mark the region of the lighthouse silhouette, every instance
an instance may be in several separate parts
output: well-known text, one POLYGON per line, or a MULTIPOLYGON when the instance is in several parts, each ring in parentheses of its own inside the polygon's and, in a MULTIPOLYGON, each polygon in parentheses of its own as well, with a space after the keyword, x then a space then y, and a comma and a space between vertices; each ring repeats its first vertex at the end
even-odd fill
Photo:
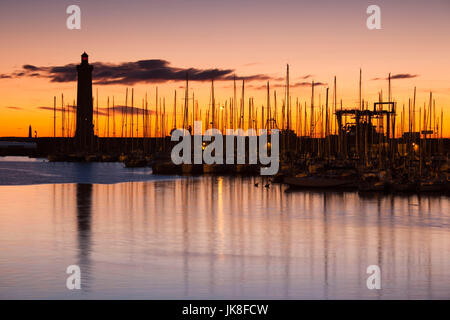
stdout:
POLYGON ((77 117, 75 138, 77 145, 81 150, 88 151, 92 149, 94 138, 93 113, 92 79, 93 66, 89 64, 88 57, 85 51, 81 56, 81 64, 77 66, 78 79, 77 96, 77 117))

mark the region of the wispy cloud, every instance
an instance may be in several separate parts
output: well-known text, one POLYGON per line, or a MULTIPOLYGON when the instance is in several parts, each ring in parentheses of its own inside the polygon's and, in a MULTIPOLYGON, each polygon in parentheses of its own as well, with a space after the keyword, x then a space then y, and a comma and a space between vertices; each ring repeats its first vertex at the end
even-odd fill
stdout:
POLYGON ((4 108, 15 110, 23 110, 23 108, 22 107, 12 106, 7 106, 4 108))
MULTIPOLYGON (((235 76, 235 70, 231 69, 223 69, 213 68, 209 69, 187 68, 172 67, 169 61, 158 59, 150 59, 131 62, 125 62, 116 64, 97 62, 93 63, 94 68, 93 73, 94 84, 103 85, 121 84, 126 85, 133 85, 139 83, 149 83, 147 82, 160 83, 170 81, 184 81, 187 75, 190 81, 208 81, 214 78, 216 80, 229 80, 233 79, 250 81, 259 80, 267 80, 272 79, 268 76, 263 74, 258 74, 246 76, 235 76)), ((69 64, 62 66, 36 66, 29 64, 24 64, 21 70, 9 74, 1 74, 0 78, 40 77, 47 78, 52 82, 71 82, 77 79, 76 64, 69 64)))
MULTIPOLYGON (((312 82, 298 82, 293 84, 292 83, 291 87, 312 87, 312 82)), ((318 82, 314 82, 314 86, 326 86, 327 84, 328 83, 318 82)))
MULTIPOLYGON (((52 111, 56 110, 56 112, 62 112, 63 108, 59 107, 56 107, 54 110, 54 107, 44 106, 38 106, 37 109, 43 110, 47 110, 52 111)), ((75 112, 76 110, 76 106, 72 106, 70 104, 68 107, 64 108, 64 111, 67 112, 75 112)))
POLYGON ((262 64, 259 62, 249 62, 251 63, 247 63, 242 66, 248 67, 246 66, 254 66, 262 64))
MULTIPOLYGON (((391 75, 391 80, 398 79, 409 79, 418 77, 420 75, 416 74, 405 73, 403 74, 397 74, 391 75)), ((387 80, 390 78, 388 77, 384 78, 374 78, 371 80, 387 80)))
MULTIPOLYGON (((303 82, 299 82, 293 83, 290 84, 290 88, 310 87, 312 87, 312 82, 308 82, 304 81, 303 82)), ((270 87, 271 89, 276 88, 285 88, 286 85, 284 84, 270 84, 270 87)), ((259 90, 267 89, 267 86, 265 85, 261 85, 257 86, 249 86, 249 87, 254 89, 259 90)), ((314 82, 314 86, 327 86, 327 83, 319 82, 314 82)))
MULTIPOLYGON (((145 109, 136 107, 124 106, 113 106, 115 107, 110 107, 109 111, 111 117, 113 112, 117 114, 123 114, 128 113, 126 114, 142 115, 145 113, 145 109)), ((108 109, 109 108, 101 107, 103 108, 99 108, 99 115, 101 111, 103 115, 107 115, 108 109)), ((148 115, 152 115, 156 113, 154 110, 147 110, 148 115)), ((96 112, 95 109, 94 112, 96 112)))
MULTIPOLYGON (((109 114, 112 118, 114 112, 115 115, 127 114, 142 115, 145 113, 145 109, 136 107, 117 105, 109 108, 109 114)), ((54 111, 55 109, 57 113, 63 112, 61 107, 55 107, 57 108, 46 106, 38 106, 37 109, 49 111, 54 111)), ((99 106, 98 111, 98 114, 102 116, 108 116, 108 108, 99 106)), ((69 105, 68 107, 64 109, 65 112, 76 112, 76 106, 69 105)), ((156 113, 154 110, 147 110, 148 114, 152 115, 156 113)), ((97 113, 97 109, 94 105, 94 115, 97 113)))

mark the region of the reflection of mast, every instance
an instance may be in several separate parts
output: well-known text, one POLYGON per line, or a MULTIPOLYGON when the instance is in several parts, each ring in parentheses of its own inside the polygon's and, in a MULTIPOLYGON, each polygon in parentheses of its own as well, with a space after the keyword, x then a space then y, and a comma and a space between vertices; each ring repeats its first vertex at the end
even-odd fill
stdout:
MULTIPOLYGON (((218 213, 217 210, 217 205, 215 201, 212 201, 212 197, 209 197, 207 207, 209 207, 208 213, 206 218, 206 222, 208 229, 213 231, 208 233, 208 237, 207 242, 210 253, 209 266, 209 280, 208 287, 210 295, 214 295, 215 291, 216 283, 216 270, 215 270, 217 250, 216 241, 216 237, 217 227, 216 218, 218 213)), ((208 194, 217 194, 216 186, 217 186, 214 179, 210 179, 210 189, 208 194)), ((220 193, 218 196, 219 197, 223 196, 220 193)))
POLYGON ((76 187, 77 219, 78 243, 78 255, 79 265, 83 276, 82 279, 82 288, 86 289, 86 282, 89 283, 86 279, 86 275, 89 275, 90 263, 90 259, 89 257, 91 249, 91 227, 92 205, 92 184, 77 184, 76 187))
POLYGON ((323 198, 323 221, 324 231, 323 229, 324 234, 323 238, 324 242, 324 252, 323 256, 324 260, 324 299, 328 299, 329 276, 328 274, 329 264, 328 258, 329 252, 329 248, 328 237, 329 239, 328 230, 328 219, 327 221, 328 216, 327 207, 328 202, 327 193, 324 193, 323 198))
POLYGON ((381 198, 378 198, 377 201, 377 265, 381 267, 383 266, 383 234, 382 215, 381 202, 381 198))

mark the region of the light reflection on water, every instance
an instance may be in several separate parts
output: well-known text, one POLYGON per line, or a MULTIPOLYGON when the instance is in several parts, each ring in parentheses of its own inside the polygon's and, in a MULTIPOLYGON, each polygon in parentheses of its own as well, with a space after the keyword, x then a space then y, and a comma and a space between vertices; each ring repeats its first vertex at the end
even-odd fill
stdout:
MULTIPOLYGON (((159 180, 166 180, 168 176, 160 176, 152 175, 152 171, 150 167, 128 169, 121 163, 102 163, 94 162, 90 163, 80 162, 50 162, 45 159, 39 158, 39 159, 23 157, 0 157, 0 186, 7 185, 55 184, 60 183, 105 184, 140 181, 159 180)), ((170 179, 174 179, 173 175, 170 179)))
POLYGON ((359 298, 380 299, 403 298, 450 298, 450 205, 448 197, 408 196, 376 196, 362 199, 357 193, 285 192, 284 186, 272 185, 266 190, 258 177, 259 187, 255 187, 255 178, 203 177, 162 181, 132 182, 105 185, 69 184, 21 186, 0 186, 0 240, 2 247, 0 254, 0 298, 150 298, 217 298, 316 299, 359 298), (82 274, 82 291, 68 291, 65 286, 67 265, 79 264, 82 274), (366 286, 366 267, 373 264, 380 265, 382 272, 382 290, 368 290, 366 286))

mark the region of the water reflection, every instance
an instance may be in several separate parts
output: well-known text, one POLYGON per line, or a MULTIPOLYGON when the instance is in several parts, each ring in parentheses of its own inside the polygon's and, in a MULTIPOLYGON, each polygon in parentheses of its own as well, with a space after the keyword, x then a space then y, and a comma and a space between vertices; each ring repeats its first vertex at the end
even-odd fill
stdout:
MULTIPOLYGON (((77 260, 82 270, 86 298, 285 298, 289 299, 302 298, 316 299, 357 298, 383 299, 400 298, 450 298, 450 204, 448 197, 374 195, 362 198, 356 193, 286 192, 283 186, 275 185, 265 188, 261 180, 223 177, 202 177, 164 181, 134 182, 111 185, 56 185, 7 187, 0 194, 0 204, 25 193, 31 202, 40 202, 39 206, 28 208, 24 202, 10 203, 0 215, 0 235, 7 226, 21 235, 24 222, 15 213, 31 210, 35 218, 48 223, 39 225, 39 234, 47 241, 37 241, 38 235, 33 233, 14 243, 18 258, 13 259, 9 251, 1 253, 2 258, 19 263, 31 260, 26 254, 29 245, 37 246, 35 259, 45 257, 58 266, 77 260), (382 290, 368 290, 366 268, 373 264, 380 265, 382 272, 382 290), (42 194, 51 194, 55 201, 41 200, 42 194), (74 250, 58 250, 63 235, 64 246, 74 250), (68 214, 73 208, 76 219, 72 222, 68 214)), ((18 281, 13 284, 17 288, 15 296, 39 297, 44 289, 49 297, 71 297, 55 279, 55 284, 42 283, 41 291, 20 289, 23 284, 18 281)), ((13 265, 0 264, 2 278, 14 276, 13 265)), ((32 262, 20 272, 37 274, 32 262)), ((38 271, 38 278, 53 277, 43 268, 38 271)))
POLYGON ((90 270, 91 234, 92 199, 93 184, 77 184, 76 189, 77 222, 78 257, 78 264, 83 272, 82 283, 82 289, 85 291, 89 291, 90 285, 90 270))

